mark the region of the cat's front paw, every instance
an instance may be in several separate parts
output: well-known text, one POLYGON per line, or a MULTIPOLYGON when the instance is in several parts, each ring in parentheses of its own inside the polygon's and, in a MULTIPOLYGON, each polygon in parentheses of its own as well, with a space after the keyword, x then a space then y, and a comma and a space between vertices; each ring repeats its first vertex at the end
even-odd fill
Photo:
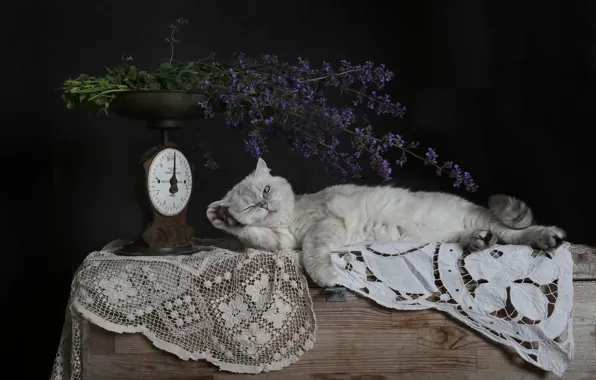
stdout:
POLYGON ((551 226, 532 226, 527 229, 522 243, 536 248, 545 250, 557 247, 562 243, 566 236, 566 232, 557 227, 551 226))
POLYGON ((230 215, 228 207, 223 206, 219 205, 208 206, 207 213, 207 217, 215 228, 230 232, 233 228, 239 226, 239 223, 230 215))
POLYGON ((489 248, 497 243, 497 236, 489 230, 483 229, 477 229, 465 234, 461 239, 459 243, 463 246, 471 251, 480 251, 489 248))

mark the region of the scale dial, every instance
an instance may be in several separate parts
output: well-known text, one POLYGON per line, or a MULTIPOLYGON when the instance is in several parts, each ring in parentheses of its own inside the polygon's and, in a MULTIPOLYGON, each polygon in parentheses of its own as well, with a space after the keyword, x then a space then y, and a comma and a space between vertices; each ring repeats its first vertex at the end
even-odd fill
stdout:
POLYGON ((147 177, 147 183, 149 195, 152 204, 157 211, 164 216, 174 216, 180 214, 188 204, 191 195, 192 187, 192 174, 190 165, 187 159, 179 150, 172 148, 166 148, 157 153, 151 163, 147 177))

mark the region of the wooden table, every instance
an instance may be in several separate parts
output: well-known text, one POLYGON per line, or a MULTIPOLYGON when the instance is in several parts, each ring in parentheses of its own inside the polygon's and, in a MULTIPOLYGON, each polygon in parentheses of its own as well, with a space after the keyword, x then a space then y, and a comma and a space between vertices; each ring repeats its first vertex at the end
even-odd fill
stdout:
MULTIPOLYGON (((82 335, 84 352, 83 364, 84 380, 125 379, 172 379, 204 380, 245 379, 290 380, 301 379, 334 380, 370 380, 393 379, 407 380, 496 379, 511 380, 557 378, 536 368, 523 360, 513 351, 490 341, 438 311, 396 311, 383 308, 348 291, 347 302, 327 302, 322 288, 310 287, 318 326, 315 347, 294 364, 278 372, 250 375, 221 372, 207 361, 187 362, 157 349, 143 335, 115 334, 101 329, 87 322, 83 323, 82 335)), ((596 379, 596 254, 574 245, 574 318, 575 358, 562 379, 596 379)))

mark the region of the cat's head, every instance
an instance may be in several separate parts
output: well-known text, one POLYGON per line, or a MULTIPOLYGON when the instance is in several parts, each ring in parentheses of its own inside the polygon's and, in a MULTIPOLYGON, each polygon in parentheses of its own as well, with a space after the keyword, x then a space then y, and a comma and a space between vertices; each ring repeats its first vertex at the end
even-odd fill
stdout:
POLYGON ((230 215, 241 224, 274 227, 283 225, 291 219, 293 213, 295 197, 290 184, 285 178, 270 175, 270 170, 263 159, 259 158, 255 170, 232 188, 222 200, 214 203, 228 208, 230 215))

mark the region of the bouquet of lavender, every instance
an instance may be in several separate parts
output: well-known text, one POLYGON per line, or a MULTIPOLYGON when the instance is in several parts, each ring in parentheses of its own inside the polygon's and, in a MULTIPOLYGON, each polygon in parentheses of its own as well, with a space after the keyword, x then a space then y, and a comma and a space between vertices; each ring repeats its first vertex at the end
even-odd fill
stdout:
MULTIPOLYGON (((88 112, 107 111, 112 100, 122 91, 165 90, 179 90, 207 94, 207 100, 200 102, 207 118, 223 113, 226 123, 245 132, 245 149, 257 158, 267 151, 266 138, 273 135, 286 138, 293 149, 301 151, 305 157, 318 157, 328 171, 343 178, 360 176, 362 158, 367 157, 370 167, 385 181, 392 178, 392 164, 385 156, 391 148, 401 151, 401 157, 393 163, 401 168, 410 156, 419 159, 435 169, 437 175, 446 174, 453 180, 453 187, 463 187, 472 193, 478 189, 469 173, 450 161, 440 162, 434 149, 429 147, 424 154, 417 153, 418 142, 405 140, 403 136, 393 133, 377 136, 362 110, 392 117, 403 118, 406 108, 383 93, 385 86, 395 75, 384 66, 368 62, 358 65, 343 61, 335 67, 325 61, 319 68, 312 67, 308 60, 299 57, 296 64, 281 62, 275 55, 265 54, 256 60, 239 52, 230 63, 217 62, 213 55, 197 61, 178 61, 174 59, 174 45, 178 42, 176 34, 187 21, 181 18, 170 26, 171 32, 165 41, 171 45, 171 57, 153 71, 138 71, 131 63, 131 58, 123 59, 121 65, 108 70, 104 78, 82 75, 75 79, 66 81, 61 89, 63 98, 69 108, 84 107, 88 112), (328 97, 334 90, 341 95, 341 105, 332 103, 328 97), (342 136, 350 137, 351 152, 346 151, 340 143, 342 136)), ((211 153, 205 152, 206 166, 215 169, 217 165, 211 153)))

